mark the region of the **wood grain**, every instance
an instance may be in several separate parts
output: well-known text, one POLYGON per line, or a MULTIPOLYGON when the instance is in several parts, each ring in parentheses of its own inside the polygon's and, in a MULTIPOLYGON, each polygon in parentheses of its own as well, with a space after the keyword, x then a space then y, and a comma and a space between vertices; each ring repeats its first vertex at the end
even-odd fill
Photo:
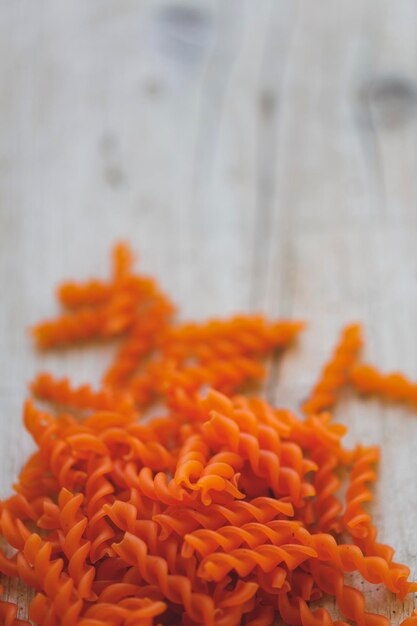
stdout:
MULTIPOLYGON (((399 368, 417 379, 417 4, 412 0, 271 1, 97 0, 86 2, 3 0, 0 24, 0 280, 2 299, 0 314, 0 495, 4 497, 32 446, 19 421, 27 382, 40 368, 94 382, 110 356, 110 350, 42 356, 35 354, 25 331, 30 324, 54 311, 53 286, 64 277, 104 273, 108 250, 117 237, 129 238, 140 254, 142 268, 158 276, 180 306, 185 318, 254 310, 308 319, 309 328, 298 348, 271 366, 267 394, 276 402, 296 407, 311 386, 343 323, 354 318, 364 322, 367 341, 365 357, 388 370, 399 368)), ((383 453, 374 509, 384 541, 392 542, 417 576, 417 542, 414 531, 417 507, 416 458, 417 419, 405 410, 346 398, 336 416, 350 426, 350 439, 379 443, 383 453)), ((413 597, 402 607, 381 590, 368 588, 368 609, 387 613, 394 625, 412 611, 413 597)), ((24 614, 28 593, 14 582, 6 590, 9 597, 18 597, 24 614)))

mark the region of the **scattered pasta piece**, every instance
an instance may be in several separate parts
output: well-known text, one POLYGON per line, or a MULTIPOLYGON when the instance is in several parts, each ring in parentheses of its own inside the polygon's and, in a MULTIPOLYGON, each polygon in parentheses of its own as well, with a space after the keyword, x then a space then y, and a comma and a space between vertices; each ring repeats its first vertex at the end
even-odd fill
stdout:
POLYGON ((350 372, 356 361, 363 342, 361 328, 359 324, 353 324, 346 327, 343 331, 339 342, 330 360, 325 366, 322 372, 319 380, 312 391, 310 396, 304 403, 302 408, 305 413, 317 413, 331 409, 335 403, 337 395, 341 388, 346 385, 349 380, 350 372))
MULTIPOLYGON (((121 344, 98 389, 86 384, 79 386, 44 371, 29 386, 34 398, 50 405, 50 411, 40 409, 31 398, 25 402, 23 420, 37 447, 22 469, 12 496, 0 502, 0 533, 11 549, 0 553, 0 573, 19 578, 36 592, 29 608, 29 618, 40 626, 269 626, 279 617, 285 624, 306 626, 347 626, 348 620, 364 626, 389 626, 388 618, 367 612, 365 595, 345 583, 345 574, 355 572, 370 583, 383 585, 402 600, 417 587, 409 578, 409 568, 394 561, 394 549, 377 541, 377 531, 364 505, 372 499, 370 484, 375 482, 379 448, 358 445, 351 451, 342 444, 346 428, 333 422, 330 412, 341 389, 350 382, 363 393, 379 393, 385 398, 416 402, 416 387, 400 375, 383 376, 373 368, 356 364, 362 341, 360 325, 346 326, 332 357, 303 407, 304 419, 287 410, 274 408, 261 398, 248 393, 247 384, 264 380, 264 358, 291 345, 305 326, 301 321, 269 321, 260 315, 242 315, 200 323, 178 323, 173 319, 174 307, 152 278, 133 273, 133 254, 124 243, 114 249, 110 279, 62 283, 57 292, 64 314, 32 328, 39 348, 48 349, 119 337, 121 344), (341 616, 336 620, 316 602, 327 596, 334 597, 341 616), (339 494, 341 469, 348 478, 344 501, 339 494), (156 402, 160 410, 156 418, 146 412, 156 402)), ((0 600, 0 624, 22 626, 30 624, 17 618, 17 606, 0 600)), ((417 625, 415 613, 402 626, 417 625)))
POLYGON ((417 383, 413 383, 404 375, 399 372, 395 372, 388 374, 383 374, 376 368, 370 365, 361 364, 355 366, 352 370, 350 375, 351 381, 354 386, 360 393, 378 395, 385 400, 408 403, 412 405, 417 405, 417 383))

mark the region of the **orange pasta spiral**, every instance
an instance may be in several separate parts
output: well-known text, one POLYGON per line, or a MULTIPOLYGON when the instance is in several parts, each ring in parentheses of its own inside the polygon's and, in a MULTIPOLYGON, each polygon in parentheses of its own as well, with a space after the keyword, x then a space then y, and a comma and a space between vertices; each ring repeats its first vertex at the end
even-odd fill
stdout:
POLYGON ((67 378, 59 379, 55 379, 50 373, 39 373, 31 384, 31 392, 39 399, 60 406, 75 410, 96 410, 126 412, 131 412, 134 408, 131 396, 123 392, 114 392, 108 389, 102 389, 98 391, 94 391, 89 384, 85 384, 78 387, 73 387, 67 378))
POLYGON ((304 403, 302 408, 305 413, 317 413, 332 408, 336 399, 337 392, 348 382, 351 369, 355 362, 362 345, 361 327, 357 324, 353 324, 346 327, 343 331, 339 342, 330 361, 325 366, 321 374, 321 377, 315 386, 310 396, 304 403))
POLYGON ((385 400, 409 403, 415 406, 417 403, 417 384, 412 382, 404 375, 399 372, 395 372, 388 374, 383 374, 376 368, 370 365, 360 364, 353 368, 350 376, 352 384, 360 393, 367 394, 373 394, 381 396, 385 400))

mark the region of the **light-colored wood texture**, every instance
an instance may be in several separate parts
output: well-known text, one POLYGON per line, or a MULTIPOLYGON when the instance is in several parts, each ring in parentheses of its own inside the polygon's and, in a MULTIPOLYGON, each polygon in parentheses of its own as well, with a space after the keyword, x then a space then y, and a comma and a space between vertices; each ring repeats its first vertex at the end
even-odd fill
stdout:
MULTIPOLYGON (((142 268, 158 276, 180 306, 186 318, 253 310, 308 319, 310 327, 297 348, 272 367, 267 393, 274 401, 294 407, 305 396, 344 322, 355 319, 365 322, 366 358, 387 370, 400 368, 417 380, 417 4, 412 0, 319 0, 196 1, 174 0, 91 0, 87 2, 2 0, 0 23, 0 287, 0 496, 6 496, 23 460, 32 448, 19 419, 28 379, 43 367, 78 379, 96 381, 111 353, 104 348, 98 357, 87 349, 61 356, 35 354, 25 331, 30 324, 54 311, 53 286, 64 277, 104 273, 109 247, 118 237, 128 238, 140 253, 142 268)), ((350 428, 349 439, 381 444, 383 454, 374 510, 384 541, 391 542, 417 575, 417 501, 416 416, 402 408, 386 408, 374 401, 358 402, 347 398, 336 413, 350 428)), ((413 597, 402 607, 382 590, 368 588, 368 610, 387 611, 393 625, 412 611, 413 597)), ((26 605, 26 591, 13 583, 6 591, 26 605)))

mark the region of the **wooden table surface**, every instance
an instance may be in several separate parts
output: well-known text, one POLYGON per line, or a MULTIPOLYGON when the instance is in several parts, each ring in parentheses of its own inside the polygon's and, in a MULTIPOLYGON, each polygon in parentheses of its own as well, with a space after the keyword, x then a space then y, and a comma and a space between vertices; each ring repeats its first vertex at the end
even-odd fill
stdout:
MULTIPOLYGON (((71 375, 76 381, 97 380, 111 352, 84 349, 61 356, 35 354, 27 333, 28 325, 56 311, 52 289, 61 278, 106 273, 109 248, 117 238, 128 238, 140 255, 141 268, 159 277, 188 319, 259 310, 271 315, 301 317, 310 323, 298 347, 272 368, 267 390, 271 401, 294 408, 311 386, 342 325, 349 320, 363 320, 366 337, 365 358, 387 371, 398 368, 417 380, 417 3, 413 0, 338 0, 177 1, 93 0, 85 2, 2 0, 0 27, 0 289, 0 497, 10 493, 10 485, 33 446, 21 425, 21 409, 27 382, 40 368, 71 375)), ((381 444, 382 460, 373 509, 383 540, 392 543, 417 576, 417 454, 417 415, 402 407, 386 407, 374 400, 345 399, 336 415, 351 428, 347 440, 381 444)), ((413 597, 403 607, 381 589, 366 586, 369 610, 386 611, 395 625, 413 609, 413 597)), ((7 597, 19 597, 23 615, 28 593, 15 583, 6 586, 7 597)))

